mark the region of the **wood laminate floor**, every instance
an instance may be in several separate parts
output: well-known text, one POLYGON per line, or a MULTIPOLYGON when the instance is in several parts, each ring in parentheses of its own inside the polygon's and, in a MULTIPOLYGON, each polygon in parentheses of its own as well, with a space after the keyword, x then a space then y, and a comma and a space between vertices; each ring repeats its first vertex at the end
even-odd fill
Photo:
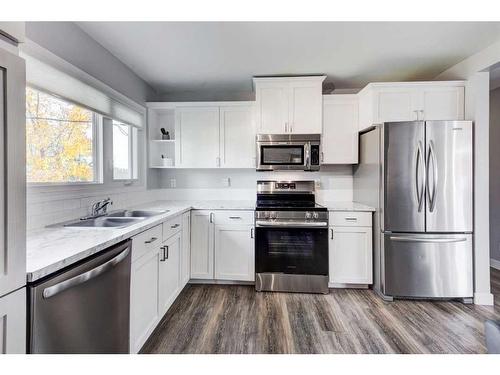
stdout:
POLYGON ((398 300, 394 302, 384 302, 372 290, 332 289, 328 295, 281 293, 257 293, 252 286, 204 285, 187 285, 144 346, 141 353, 485 353, 484 324, 485 319, 500 319, 500 271, 491 269, 492 291, 495 295, 495 306, 491 307, 471 305, 465 305, 459 302, 431 302, 398 300))

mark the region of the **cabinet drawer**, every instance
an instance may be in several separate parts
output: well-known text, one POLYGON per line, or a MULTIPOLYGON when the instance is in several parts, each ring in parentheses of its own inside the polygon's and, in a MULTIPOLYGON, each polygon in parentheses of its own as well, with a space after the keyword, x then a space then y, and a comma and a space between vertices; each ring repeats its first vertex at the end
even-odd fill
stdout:
POLYGON ((182 215, 173 218, 163 223, 163 241, 167 240, 169 238, 180 231, 182 228, 182 215))
POLYGON ((136 260, 154 248, 159 247, 162 241, 162 225, 158 225, 154 227, 133 237, 132 238, 132 261, 136 260))
POLYGON ((344 211, 341 212, 330 212, 329 220, 331 226, 372 226, 372 212, 362 212, 344 211))
POLYGON ((237 224, 254 225, 254 211, 213 211, 213 217, 214 223, 218 225, 237 224))

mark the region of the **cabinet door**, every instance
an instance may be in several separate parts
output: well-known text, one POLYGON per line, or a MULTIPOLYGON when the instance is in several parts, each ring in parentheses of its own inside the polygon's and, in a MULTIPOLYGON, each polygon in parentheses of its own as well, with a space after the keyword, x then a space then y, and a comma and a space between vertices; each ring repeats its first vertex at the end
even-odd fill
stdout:
POLYGON ((221 135, 220 146, 221 166, 227 168, 255 168, 255 152, 256 148, 255 139, 255 130, 253 118, 253 107, 250 105, 246 106, 220 107, 220 137, 221 135))
POLYGON ((253 225, 215 225, 215 279, 220 280, 245 281, 255 281, 255 276, 254 266, 255 262, 254 248, 253 229, 253 225))
POLYGON ((358 98, 354 95, 331 95, 329 96, 324 96, 323 103, 323 120, 322 143, 322 164, 356 164, 358 161, 358 98))
POLYGON ((211 217, 212 217, 212 213, 210 211, 198 210, 191 211, 191 279, 214 279, 214 257, 213 234, 214 229, 211 217))
POLYGON ((287 126, 289 113, 288 112, 288 105, 289 89, 287 83, 273 84, 267 84, 263 83, 258 85, 256 91, 256 95, 258 130, 259 133, 280 134, 286 133, 285 126, 287 126))
POLYGON ((176 108, 176 127, 175 131, 176 143, 176 161, 180 167, 189 168, 213 168, 218 167, 220 163, 219 154, 219 107, 186 107, 186 108, 176 108))
POLYGON ((418 110, 418 90, 414 87, 401 85, 401 86, 378 88, 376 89, 374 114, 375 123, 379 123, 397 121, 410 121, 417 120, 418 110))
POLYGON ((23 59, 0 49, 0 296, 26 285, 26 185, 25 116, 26 107, 25 92, 25 64, 23 59))
POLYGON ((190 268, 191 264, 190 255, 190 236, 191 217, 190 212, 183 213, 182 222, 182 240, 181 263, 181 283, 180 287, 183 288, 188 282, 190 278, 190 268))
POLYGON ((330 227, 329 257, 329 275, 330 283, 347 284, 372 284, 372 231, 371 227, 330 227))
POLYGON ((131 349, 131 353, 137 353, 156 326, 159 317, 158 311, 159 251, 159 247, 154 250, 149 252, 138 259, 132 262, 131 271, 131 299, 130 314, 131 318, 130 333, 131 337, 130 341, 131 349))
POLYGON ((296 134, 317 134, 321 133, 322 123, 322 87, 321 82, 299 81, 290 81, 289 118, 289 125, 288 132, 296 134))
POLYGON ((26 353, 26 288, 23 288, 0 298, 0 354, 22 354, 26 353))
POLYGON ((464 87, 441 87, 427 87, 420 89, 421 106, 420 104, 418 108, 423 110, 420 120, 464 120, 464 87))
POLYGON ((182 234, 178 233, 163 243, 160 252, 159 283, 159 314, 160 318, 165 314, 173 302, 179 290, 180 282, 181 254, 181 242, 182 234))

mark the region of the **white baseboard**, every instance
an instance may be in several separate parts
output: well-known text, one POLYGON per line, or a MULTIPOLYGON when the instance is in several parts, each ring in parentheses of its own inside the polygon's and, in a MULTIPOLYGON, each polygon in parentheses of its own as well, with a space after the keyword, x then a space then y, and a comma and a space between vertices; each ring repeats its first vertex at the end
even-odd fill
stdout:
POLYGON ((493 306, 494 304, 494 297, 492 293, 474 293, 474 304, 481 305, 493 306))
POLYGON ((495 269, 500 270, 500 261, 492 258, 490 258, 490 266, 495 269))

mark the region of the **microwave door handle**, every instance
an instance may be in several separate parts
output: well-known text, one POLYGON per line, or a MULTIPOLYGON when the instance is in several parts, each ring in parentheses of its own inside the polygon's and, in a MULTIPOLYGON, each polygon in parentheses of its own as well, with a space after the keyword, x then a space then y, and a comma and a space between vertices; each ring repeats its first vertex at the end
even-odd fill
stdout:
POLYGON ((308 169, 310 168, 310 144, 309 142, 304 145, 305 159, 305 168, 308 169))

